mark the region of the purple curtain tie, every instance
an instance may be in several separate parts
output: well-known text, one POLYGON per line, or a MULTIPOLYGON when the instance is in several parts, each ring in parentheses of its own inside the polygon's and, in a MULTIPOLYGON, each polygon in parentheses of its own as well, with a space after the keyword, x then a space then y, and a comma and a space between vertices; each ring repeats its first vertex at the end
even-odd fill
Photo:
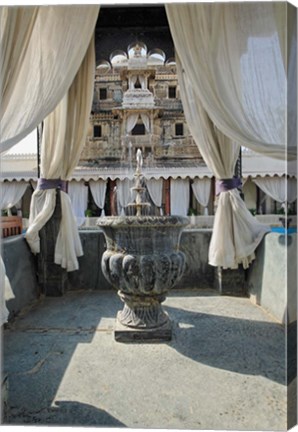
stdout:
POLYGON ((39 190, 56 189, 60 189, 65 192, 67 191, 67 182, 63 180, 59 179, 49 179, 42 178, 38 179, 37 189, 39 190))
POLYGON ((242 183, 240 178, 238 177, 235 177, 227 179, 216 180, 216 195, 218 195, 222 192, 226 192, 228 191, 242 186, 242 183))

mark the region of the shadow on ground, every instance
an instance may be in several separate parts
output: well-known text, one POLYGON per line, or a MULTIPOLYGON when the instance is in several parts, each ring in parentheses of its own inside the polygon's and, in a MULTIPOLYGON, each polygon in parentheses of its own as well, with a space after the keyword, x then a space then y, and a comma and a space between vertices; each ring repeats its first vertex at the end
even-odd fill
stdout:
POLYGON ((105 411, 89 405, 71 401, 60 401, 52 408, 52 402, 61 383, 75 351, 79 345, 91 343, 97 331, 110 332, 112 338, 113 325, 109 325, 109 319, 115 316, 121 302, 114 293, 105 293, 105 303, 96 292, 91 291, 68 293, 64 298, 44 298, 29 310, 20 315, 6 326, 3 336, 3 374, 8 375, 9 383, 9 393, 8 408, 3 414, 3 424, 47 424, 105 426, 117 427, 125 426, 105 411))
MULTIPOLYGON (((277 323, 229 317, 211 314, 192 312, 167 306, 163 307, 172 319, 174 331, 173 340, 168 344, 180 353, 198 362, 214 367, 237 373, 262 376, 281 384, 286 385, 285 353, 287 348, 284 327, 277 323)), ((293 378, 294 374, 289 371, 289 375, 293 378)))
POLYGON ((90 405, 77 402, 63 401, 58 401, 54 407, 44 409, 39 412, 30 414, 31 413, 19 413, 17 417, 13 417, 8 413, 7 417, 4 421, 4 424, 17 424, 21 425, 32 424, 36 425, 40 424, 68 426, 82 426, 121 427, 125 427, 125 425, 103 410, 94 407, 90 405))

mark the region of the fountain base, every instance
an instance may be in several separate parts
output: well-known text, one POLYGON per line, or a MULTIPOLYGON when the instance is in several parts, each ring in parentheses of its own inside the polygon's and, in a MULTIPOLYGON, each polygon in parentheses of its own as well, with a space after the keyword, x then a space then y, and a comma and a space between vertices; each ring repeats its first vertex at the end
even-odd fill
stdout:
POLYGON ((108 247, 102 256, 101 265, 102 272, 108 281, 116 288, 121 299, 125 303, 122 311, 118 312, 115 333, 115 341, 126 342, 154 342, 171 340, 172 334, 172 327, 168 316, 162 308, 161 304, 166 298, 168 291, 180 280, 185 268, 185 254, 179 250, 180 234, 189 221, 184 217, 172 215, 167 217, 159 216, 131 216, 107 217, 99 219, 98 224, 103 230, 108 247))
POLYGON ((172 338, 172 324, 170 320, 165 312, 163 313, 167 316, 167 320, 161 326, 153 328, 139 327, 129 327, 121 323, 122 313, 124 311, 119 311, 117 315, 116 323, 114 333, 114 337, 117 342, 159 342, 170 341, 172 338))
POLYGON ((118 294, 124 303, 124 307, 123 310, 118 312, 117 317, 117 322, 115 332, 115 340, 125 342, 133 341, 146 341, 171 340, 171 323, 167 313, 162 309, 161 302, 165 300, 165 295, 145 296, 131 295, 119 291, 118 294))

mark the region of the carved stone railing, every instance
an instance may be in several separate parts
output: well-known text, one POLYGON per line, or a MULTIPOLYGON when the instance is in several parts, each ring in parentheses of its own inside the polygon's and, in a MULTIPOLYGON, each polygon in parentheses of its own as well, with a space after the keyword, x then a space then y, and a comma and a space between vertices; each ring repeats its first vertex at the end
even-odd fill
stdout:
POLYGON ((162 145, 155 147, 155 152, 154 154, 155 158, 167 158, 165 157, 174 158, 197 158, 201 157, 200 153, 192 137, 188 136, 188 137, 181 138, 177 139, 178 138, 172 138, 171 141, 163 143, 162 145))
POLYGON ((113 145, 109 140, 100 138, 99 139, 95 139, 91 137, 87 137, 86 144, 81 154, 80 160, 108 159, 120 159, 122 154, 122 150, 120 147, 120 139, 119 144, 118 148, 114 140, 113 145))
POLYGON ((183 111, 183 108, 181 100, 173 99, 159 98, 155 98, 155 106, 169 111, 183 111))
POLYGON ((139 135, 123 136, 121 137, 121 141, 122 147, 127 148, 129 148, 130 145, 135 148, 152 148, 152 149, 157 145, 158 145, 160 138, 158 135, 152 134, 146 134, 144 135, 139 135))
POLYGON ((93 101, 92 108, 93 111, 106 111, 104 110, 110 111, 115 108, 119 107, 121 104, 121 100, 102 100, 100 101, 93 101))

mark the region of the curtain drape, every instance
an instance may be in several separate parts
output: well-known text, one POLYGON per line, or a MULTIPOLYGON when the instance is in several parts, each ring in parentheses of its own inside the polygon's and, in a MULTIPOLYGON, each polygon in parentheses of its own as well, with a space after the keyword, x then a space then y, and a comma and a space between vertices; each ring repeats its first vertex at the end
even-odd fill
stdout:
POLYGON ((133 201, 133 195, 131 189, 133 186, 133 181, 127 178, 126 178, 122 180, 117 179, 116 183, 117 191, 117 196, 118 214, 124 215, 125 213, 125 209, 131 201, 132 203, 133 201), (120 213, 119 211, 120 208, 120 213))
POLYGON ((150 120, 149 115, 145 113, 141 113, 141 118, 147 132, 150 133, 150 120))
POLYGON ((28 186, 28 183, 24 182, 1 182, 0 193, 0 204, 1 210, 8 209, 12 207, 21 200, 28 186))
MULTIPOLYGON (((254 252, 264 235, 270 228, 258 222, 247 209, 244 202, 241 198, 238 189, 234 189, 219 193, 217 210, 215 214, 213 231, 209 249, 209 264, 226 268, 237 268, 240 262, 246 269, 255 256, 254 252)), ((177 64, 181 96, 187 121, 192 134, 207 165, 215 175, 216 179, 229 179, 233 177, 234 169, 239 152, 239 145, 234 143, 217 129, 212 123, 206 112, 203 108, 198 97, 193 93, 193 88, 182 69, 178 57, 177 64)))
POLYGON ((104 210, 105 200, 106 194, 107 182, 108 181, 100 179, 96 181, 92 180, 89 183, 90 189, 94 200, 96 205, 102 210, 101 216, 104 216, 104 210))
POLYGON ((189 207, 189 179, 183 179, 177 178, 179 179, 171 179, 170 188, 170 197, 171 215, 187 216, 188 211, 189 207))
MULTIPOLYGON (((45 120, 41 149, 41 177, 45 179, 56 179, 67 180, 78 162, 82 148, 85 142, 92 102, 95 61, 94 38, 92 37, 88 50, 77 74, 68 92, 56 108, 45 120)), ((61 205, 61 221, 55 249, 55 262, 70 271, 78 269, 78 262, 77 257, 83 254, 82 248, 75 218, 73 213, 69 196, 62 189, 60 193, 61 205)), ((56 189, 43 190, 38 187, 33 194, 31 202, 29 225, 26 235, 27 240, 33 253, 38 253, 40 249, 39 231, 52 216, 56 202, 56 189)))
POLYGON ((127 133, 130 133, 137 123, 139 116, 139 114, 137 113, 133 113, 128 116, 126 124, 126 129, 127 133))
POLYGON ((286 203, 284 202, 290 203, 294 202, 297 198, 297 178, 275 177, 257 177, 252 179, 255 184, 267 195, 271 197, 274 200, 281 203, 286 203))
MULTIPOLYGON (((235 161, 238 155, 239 145, 243 145, 267 156, 292 159, 296 157, 296 149, 291 147, 286 148, 285 120, 286 116, 286 78, 283 47, 279 37, 283 32, 285 4, 279 3, 274 7, 269 3, 254 3, 198 4, 166 5, 167 15, 177 54, 178 76, 185 115, 192 134, 205 161, 218 180, 233 178, 235 161)), ((240 262, 246 268, 254 257, 254 251, 269 228, 257 222, 247 210, 236 188, 220 192, 209 251, 209 264, 226 268, 236 268, 240 262)))
POLYGON ((73 211, 77 221, 77 225, 80 226, 84 224, 85 220, 85 212, 88 206, 88 186, 85 186, 84 182, 71 181, 68 185, 68 194, 70 198, 73 211))
POLYGON ((194 194, 196 199, 204 208, 204 214, 208 216, 208 205, 210 196, 211 184, 211 179, 209 178, 203 178, 201 179, 194 179, 193 183, 192 184, 192 190, 194 194))
POLYGON ((7 276, 6 275, 5 266, 1 255, 0 257, 0 286, 1 290, 0 307, 0 326, 1 326, 8 321, 9 312, 6 306, 5 298, 5 294, 8 290, 9 291, 11 292, 11 288, 9 280, 7 276))
POLYGON ((286 3, 280 2, 274 5, 270 2, 243 2, 235 3, 200 3, 166 4, 167 15, 175 47, 185 72, 193 87, 194 92, 201 102, 213 123, 228 137, 238 143, 270 157, 296 159, 296 148, 292 146, 286 147, 287 76, 284 66, 285 48, 281 40, 286 28, 285 15, 286 3))
POLYGON ((129 89, 132 90, 135 88, 135 85, 137 81, 138 77, 137 75, 131 75, 129 81, 129 89))
POLYGON ((161 207, 162 205, 162 199, 163 183, 163 179, 161 178, 157 179, 151 178, 153 179, 146 179, 146 185, 150 196, 155 206, 156 205, 160 210, 160 214, 162 211, 161 207))
POLYGON ((139 75, 138 78, 141 85, 141 87, 144 91, 145 87, 145 81, 146 83, 145 76, 143 75, 139 75))
POLYGON ((76 5, 69 6, 12 7, 0 7, 0 85, 1 89, 0 122, 1 137, 0 152, 7 150, 26 136, 53 110, 66 93, 72 82, 84 57, 96 23, 99 7, 95 5, 82 6, 76 5))

